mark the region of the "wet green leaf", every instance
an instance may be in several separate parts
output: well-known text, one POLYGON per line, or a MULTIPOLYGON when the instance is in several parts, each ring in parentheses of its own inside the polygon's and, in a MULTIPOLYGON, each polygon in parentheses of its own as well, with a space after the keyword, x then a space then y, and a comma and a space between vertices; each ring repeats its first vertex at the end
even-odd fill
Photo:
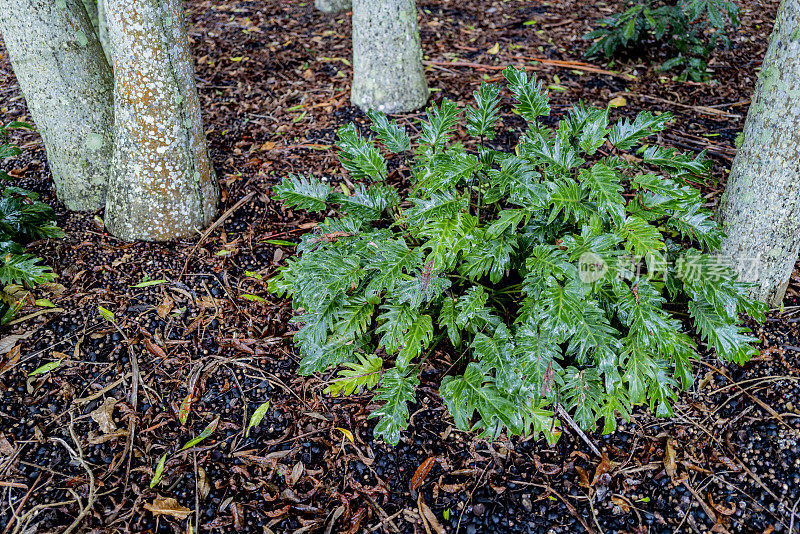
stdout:
POLYGON ((270 401, 266 401, 260 405, 252 415, 249 422, 246 430, 245 437, 248 437, 251 429, 259 425, 267 413, 270 405, 270 401))
POLYGON ((181 451, 185 450, 196 445, 200 443, 211 435, 216 429, 219 423, 219 416, 212 421, 212 422, 208 424, 200 434, 194 438, 188 441, 180 450, 181 451))

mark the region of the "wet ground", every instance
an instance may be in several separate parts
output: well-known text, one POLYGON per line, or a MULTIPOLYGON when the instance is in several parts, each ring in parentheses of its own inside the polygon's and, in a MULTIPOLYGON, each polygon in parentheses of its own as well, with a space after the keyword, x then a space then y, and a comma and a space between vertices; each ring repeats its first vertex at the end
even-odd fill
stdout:
MULTIPOLYGON (((67 238, 32 246, 59 275, 64 288, 45 294, 57 308, 26 308, 3 335, 23 335, 0 360, 0 532, 62 532, 80 518, 76 532, 428 533, 719 532, 788 532, 800 493, 800 335, 799 276, 792 281, 783 311, 774 311, 764 326, 753 325, 763 343, 760 356, 742 368, 721 365, 712 355, 696 363, 697 382, 676 404, 674 420, 657 419, 642 408, 612 436, 589 435, 605 453, 602 461, 569 432, 552 448, 533 440, 503 438, 491 444, 455 430, 436 390, 448 365, 444 354, 428 358, 410 428, 394 449, 372 439, 369 397, 334 399, 322 394, 329 376, 297 377, 297 358, 289 341, 290 304, 266 294, 266 281, 293 249, 273 240, 294 240, 314 223, 270 200, 271 187, 290 171, 345 179, 331 147, 337 127, 366 117, 349 103, 350 15, 330 16, 315 12, 310 2, 267 0, 188 2, 200 93, 213 159, 224 189, 221 223, 210 233, 172 244, 124 244, 105 233, 101 214, 57 213, 67 238), (268 399, 271 405, 262 423, 244 435, 251 414, 268 399), (212 434, 189 450, 178 450, 210 425, 212 434), (28 376, 41 365, 61 359, 60 367, 44 375, 28 376), (159 460, 166 454, 162 479, 154 490, 149 487, 159 460), (100 316, 99 306, 114 312, 113 323, 100 316), (167 282, 134 288, 149 279, 167 282)), ((533 64, 550 89, 555 117, 580 99, 602 107, 623 92, 626 104, 612 112, 619 118, 646 109, 674 112, 678 120, 658 141, 687 151, 707 149, 715 164, 714 180, 704 188, 712 205, 723 189, 778 2, 743 2, 742 24, 731 49, 713 56, 714 83, 679 83, 655 69, 653 61, 666 53, 653 43, 642 56, 613 64, 614 75, 597 73, 607 65, 581 57, 592 21, 618 8, 619 2, 418 1, 426 70, 434 101, 446 97, 465 104, 482 79, 495 78, 505 64, 533 64)), ((24 155, 6 163, 10 173, 54 202, 43 149, 36 134, 23 134, 24 155)), ((29 117, 4 54, 0 67, 3 121, 29 117)), ((506 109, 503 121, 512 134, 498 137, 497 144, 512 147, 522 123, 506 109)), ((421 112, 397 117, 412 128, 421 112)))

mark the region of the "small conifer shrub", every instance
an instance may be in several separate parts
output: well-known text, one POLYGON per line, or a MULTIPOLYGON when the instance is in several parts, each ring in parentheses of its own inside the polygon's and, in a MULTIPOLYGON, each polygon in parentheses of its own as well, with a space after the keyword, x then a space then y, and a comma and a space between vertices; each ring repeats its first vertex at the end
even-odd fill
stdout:
POLYGON ((709 78, 707 64, 709 56, 719 44, 728 47, 732 44, 727 32, 739 26, 739 7, 732 0, 632 0, 625 10, 598 21, 599 27, 584 36, 593 41, 585 54, 589 57, 604 55, 608 60, 621 51, 640 47, 650 39, 667 46, 670 56, 660 66, 663 71, 679 69, 678 80, 704 81, 709 78))
POLYGON ((710 172, 703 154, 692 157, 667 148, 644 144, 647 138, 665 128, 672 116, 647 112, 609 125, 609 111, 577 105, 552 130, 538 121, 550 112, 547 92, 523 71, 510 67, 503 72, 516 103, 514 109, 529 125, 512 153, 498 151, 485 144, 496 137, 501 103, 501 86, 485 83, 474 93, 475 105, 465 109, 466 131, 478 141, 474 152, 451 139, 462 112, 449 99, 429 108, 415 147, 405 130, 379 112, 370 112, 371 127, 383 150, 351 124, 338 130, 339 159, 356 185, 339 191, 315 177, 289 176, 273 190, 287 207, 332 214, 299 241, 298 252, 269 282, 272 293, 292 297, 299 329, 293 338, 302 356, 300 373, 330 373, 329 394, 373 393, 382 406, 370 415, 378 420, 374 434, 395 445, 408 421, 422 365, 435 349, 448 352, 453 366, 441 382, 440 393, 458 428, 495 439, 500 433, 543 435, 552 442, 559 434, 553 412, 559 403, 583 429, 593 429, 601 419, 605 433, 614 430, 617 416, 628 417, 633 406, 647 402, 659 416, 670 416, 677 389, 693 383, 691 361, 698 357, 697 337, 714 349, 722 360, 743 363, 756 353, 755 340, 739 322, 741 312, 763 320, 764 307, 748 298, 731 269, 713 255, 723 237, 692 181, 710 172), (409 173, 410 189, 400 191, 389 182, 385 153, 413 155, 409 173))

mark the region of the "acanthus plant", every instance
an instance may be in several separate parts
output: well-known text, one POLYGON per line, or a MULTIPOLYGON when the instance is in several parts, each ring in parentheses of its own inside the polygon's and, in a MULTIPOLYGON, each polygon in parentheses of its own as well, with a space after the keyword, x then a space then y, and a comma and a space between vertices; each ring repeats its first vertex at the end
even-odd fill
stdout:
MULTIPOLYGON (((62 237, 64 233, 55 225, 55 213, 52 207, 38 200, 38 194, 15 186, 5 184, 14 180, 7 172, 0 170, 0 325, 8 323, 28 301, 28 290, 42 284, 51 284, 56 278, 50 267, 41 264, 41 258, 25 252, 25 246, 30 242, 41 239, 62 237)), ((0 126, 0 161, 23 154, 21 149, 10 142, 9 129, 33 129, 25 122, 12 122, 4 126, 0 126)))
MULTIPOLYGON (((741 364, 757 352, 738 315, 744 313, 763 321, 765 307, 749 299, 731 269, 713 255, 723 236, 698 189, 689 182, 710 172, 703 153, 692 157, 668 148, 644 145, 645 139, 665 128, 672 115, 647 113, 609 125, 609 111, 577 105, 552 130, 538 121, 550 113, 547 91, 524 71, 509 67, 503 73, 516 102, 514 109, 529 125, 512 154, 490 148, 500 115, 501 86, 485 83, 474 93, 475 105, 466 109, 466 131, 479 141, 474 152, 450 140, 462 113, 449 99, 428 108, 409 170, 411 186, 405 198, 388 180, 387 161, 371 138, 362 136, 352 123, 338 130, 339 159, 357 185, 341 192, 313 177, 289 176, 273 189, 287 207, 333 214, 300 239, 298 251, 269 283, 272 293, 291 297, 298 312, 294 341, 302 356, 300 373, 332 373, 327 392, 335 394, 374 391, 382 406, 371 415, 378 419, 374 434, 395 445, 408 421, 422 365, 434 350, 444 350, 452 356, 452 373, 441 380, 440 393, 458 428, 494 439, 503 432, 557 438, 556 402, 584 429, 593 429, 601 418, 604 432, 614 431, 617 415, 627 418, 633 406, 647 402, 658 416, 670 416, 677 389, 692 384, 692 360, 698 358, 698 346, 686 324, 724 360, 741 364)), ((370 112, 371 127, 386 152, 409 155, 413 147, 407 132, 380 112, 370 112)))

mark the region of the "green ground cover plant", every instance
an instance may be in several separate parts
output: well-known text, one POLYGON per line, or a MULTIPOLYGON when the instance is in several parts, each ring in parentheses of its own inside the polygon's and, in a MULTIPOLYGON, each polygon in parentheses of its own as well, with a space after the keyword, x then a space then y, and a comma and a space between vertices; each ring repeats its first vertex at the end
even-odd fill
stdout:
POLYGON ((744 313, 763 321, 765 307, 749 299, 733 271, 715 253, 723 236, 694 183, 710 173, 704 154, 692 156, 646 143, 649 137, 665 128, 673 116, 648 112, 610 124, 608 110, 576 105, 552 129, 539 121, 550 112, 547 91, 524 71, 509 67, 503 73, 515 103, 513 110, 528 122, 513 152, 489 148, 499 126, 502 87, 484 82, 463 114, 449 99, 430 107, 415 144, 404 129, 379 112, 370 112, 371 128, 381 147, 351 124, 338 130, 339 159, 356 186, 335 188, 317 177, 287 176, 273 191, 290 208, 329 214, 315 231, 302 236, 297 253, 270 281, 270 291, 291 298, 297 311, 294 341, 302 356, 300 373, 329 373, 329 394, 374 393, 377 402, 375 435, 395 445, 407 423, 421 368, 435 350, 450 356, 452 368, 441 380, 440 393, 458 428, 494 439, 502 433, 543 435, 552 442, 559 434, 556 408, 561 405, 583 429, 615 430, 617 417, 628 417, 633 406, 646 403, 660 416, 670 416, 677 390, 693 383, 691 361, 699 357, 698 338, 714 350, 721 359, 742 364, 757 352, 738 315, 744 313), (386 152, 407 163, 410 187, 400 189, 389 182, 386 152), (473 151, 450 138, 460 123, 477 142, 473 151))
POLYGON ((608 60, 623 51, 642 47, 647 41, 654 40, 665 44, 674 54, 661 64, 661 70, 678 70, 678 80, 704 81, 709 79, 708 58, 718 45, 729 47, 731 43, 729 33, 739 26, 739 7, 731 0, 637 0, 629 3, 627 9, 597 22, 599 26, 584 37, 593 41, 585 54, 589 57, 604 56, 608 60))
MULTIPOLYGON (((15 180, 7 172, 0 170, 0 261, 0 325, 10 321, 26 303, 29 290, 39 285, 53 282, 57 277, 49 267, 41 264, 41 259, 25 252, 25 245, 32 241, 45 238, 57 238, 62 236, 62 231, 55 225, 55 214, 51 206, 38 200, 38 194, 9 184, 15 180)), ((10 141, 9 130, 22 128, 31 129, 30 125, 20 122, 12 122, 5 126, 0 126, 0 161, 20 155, 22 151, 10 141)))

